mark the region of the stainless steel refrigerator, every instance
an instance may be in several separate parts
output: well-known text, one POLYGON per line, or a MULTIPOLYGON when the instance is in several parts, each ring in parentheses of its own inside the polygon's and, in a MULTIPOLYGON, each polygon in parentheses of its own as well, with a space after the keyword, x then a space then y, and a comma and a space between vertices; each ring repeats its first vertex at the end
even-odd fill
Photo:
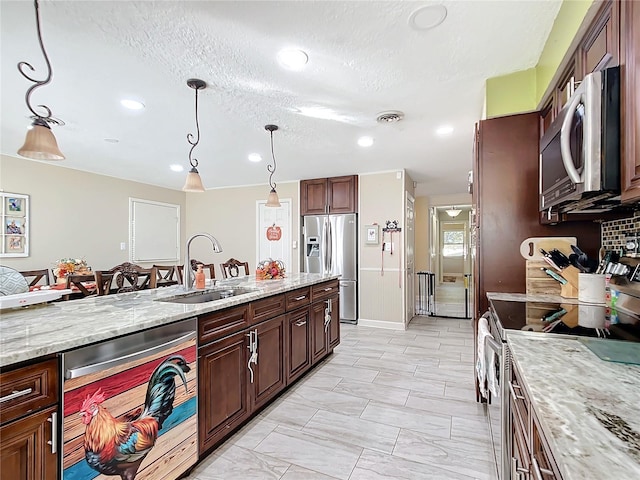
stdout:
POLYGON ((303 216, 303 268, 306 273, 340 274, 340 321, 348 323, 357 323, 357 214, 342 214, 338 215, 303 216))

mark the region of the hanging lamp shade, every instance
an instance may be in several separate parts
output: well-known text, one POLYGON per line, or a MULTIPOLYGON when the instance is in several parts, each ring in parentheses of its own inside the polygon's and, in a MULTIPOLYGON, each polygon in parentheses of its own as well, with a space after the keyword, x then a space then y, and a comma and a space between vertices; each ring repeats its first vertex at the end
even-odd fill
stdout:
POLYGON ((64 125, 63 121, 52 117, 52 110, 47 106, 42 104, 37 106, 40 112, 36 111, 31 103, 31 95, 37 89, 50 83, 53 73, 52 67, 44 46, 41 32, 39 8, 38 0, 34 1, 38 42, 46 64, 47 72, 44 80, 37 80, 33 77, 34 67, 28 62, 20 61, 17 66, 19 72, 27 81, 34 83, 27 90, 25 97, 26 105, 32 114, 33 122, 26 136, 24 144, 17 152, 20 156, 38 160, 62 160, 66 158, 60 150, 55 137, 49 125, 64 125))
POLYGON ((23 146, 16 152, 23 157, 39 160, 62 160, 66 158, 59 149, 55 136, 46 122, 36 119, 27 133, 23 146))
POLYGON ((198 171, 196 167, 192 167, 190 171, 188 172, 185 183, 182 190, 186 192, 193 192, 200 193, 205 191, 201 178, 198 171))
POLYGON ((272 188, 268 196, 267 202, 266 205, 268 207, 279 207, 281 206, 277 192, 274 187, 272 188))
POLYGON ((450 217, 454 218, 458 216, 461 212, 462 210, 455 208, 457 207, 453 207, 451 208, 446 210, 446 212, 450 217))

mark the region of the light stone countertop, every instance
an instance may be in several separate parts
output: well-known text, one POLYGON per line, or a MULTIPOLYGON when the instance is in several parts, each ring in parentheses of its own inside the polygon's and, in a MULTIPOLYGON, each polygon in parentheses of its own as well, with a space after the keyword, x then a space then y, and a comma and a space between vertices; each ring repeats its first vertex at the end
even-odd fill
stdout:
POLYGON ((529 397, 564 480, 637 480, 640 475, 640 366, 603 361, 579 341, 577 336, 555 335, 507 330, 507 341, 529 397))
POLYGON ((555 303, 578 304, 581 302, 576 298, 566 298, 558 295, 544 294, 534 294, 512 293, 487 292, 487 298, 490 300, 517 301, 536 302, 550 302, 555 303))
POLYGON ((185 293, 182 286, 163 287, 150 290, 65 301, 4 310, 0 312, 0 367, 43 356, 64 351, 188 318, 257 300, 261 298, 338 278, 336 275, 328 276, 300 273, 278 280, 256 280, 254 275, 240 281, 236 279, 219 281, 214 289, 226 286, 238 286, 256 288, 255 292, 201 304, 185 304, 165 302, 156 300, 185 293))

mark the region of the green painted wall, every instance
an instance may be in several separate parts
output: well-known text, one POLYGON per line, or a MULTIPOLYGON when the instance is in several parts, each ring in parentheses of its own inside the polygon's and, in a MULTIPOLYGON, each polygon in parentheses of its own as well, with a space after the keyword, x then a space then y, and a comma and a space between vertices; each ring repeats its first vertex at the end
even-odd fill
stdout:
POLYGON ((537 95, 536 104, 540 101, 544 93, 576 34, 589 8, 592 4, 594 0, 565 0, 562 5, 554 22, 553 28, 548 37, 536 67, 537 75, 537 95))
POLYGON ((486 112, 487 118, 495 117, 517 112, 525 112, 535 110, 537 106, 536 83, 536 69, 532 68, 527 70, 517 72, 499 77, 490 78, 486 82, 486 89, 487 105, 486 112))
POLYGON ((556 71, 575 36, 589 8, 595 0, 564 0, 553 25, 537 64, 535 68, 488 79, 485 86, 486 104, 486 118, 535 110, 556 71))

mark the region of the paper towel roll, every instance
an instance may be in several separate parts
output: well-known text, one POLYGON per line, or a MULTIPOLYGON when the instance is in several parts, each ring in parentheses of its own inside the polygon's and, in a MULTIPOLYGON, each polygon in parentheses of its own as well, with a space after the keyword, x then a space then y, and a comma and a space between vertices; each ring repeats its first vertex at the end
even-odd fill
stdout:
POLYGON ((578 300, 581 302, 597 304, 605 304, 605 274, 595 274, 579 273, 578 278, 578 300))

